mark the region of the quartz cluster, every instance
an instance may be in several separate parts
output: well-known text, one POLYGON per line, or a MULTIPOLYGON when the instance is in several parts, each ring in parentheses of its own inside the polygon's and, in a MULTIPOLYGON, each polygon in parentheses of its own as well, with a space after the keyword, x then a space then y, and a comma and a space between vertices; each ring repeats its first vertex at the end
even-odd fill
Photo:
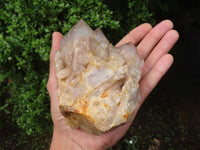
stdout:
POLYGON ((59 106, 62 114, 65 116, 66 124, 73 128, 80 128, 89 133, 99 135, 131 120, 139 99, 139 83, 143 63, 143 59, 138 54, 135 46, 129 43, 119 47, 115 47, 109 43, 102 31, 98 28, 94 32, 82 19, 76 24, 72 28, 63 39, 61 45, 61 50, 56 52, 55 59, 56 69, 58 84, 58 92, 59 106))

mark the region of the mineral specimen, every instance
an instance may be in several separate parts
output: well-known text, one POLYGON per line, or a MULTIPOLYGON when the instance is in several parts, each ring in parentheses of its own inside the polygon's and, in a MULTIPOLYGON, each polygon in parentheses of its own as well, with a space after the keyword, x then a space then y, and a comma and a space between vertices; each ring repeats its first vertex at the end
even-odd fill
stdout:
POLYGON ((138 54, 135 46, 129 43, 117 48, 110 44, 100 29, 93 30, 81 19, 67 34, 63 39, 61 45, 61 50, 56 52, 55 59, 58 84, 58 90, 59 106, 62 113, 66 119, 66 124, 73 128, 80 128, 88 133, 99 134, 110 130, 115 127, 125 123, 131 120, 139 98, 139 94, 138 90, 141 73, 141 69, 143 65, 143 59, 138 54))

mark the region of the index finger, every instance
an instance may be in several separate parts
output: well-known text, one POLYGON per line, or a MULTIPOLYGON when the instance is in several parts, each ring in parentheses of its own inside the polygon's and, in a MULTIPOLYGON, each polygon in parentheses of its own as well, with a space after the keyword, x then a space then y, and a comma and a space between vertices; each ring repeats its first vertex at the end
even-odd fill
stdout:
POLYGON ((130 42, 134 44, 135 45, 141 41, 145 36, 152 28, 152 27, 149 23, 146 23, 142 24, 135 28, 131 31, 121 40, 116 44, 117 47, 125 44, 130 42))

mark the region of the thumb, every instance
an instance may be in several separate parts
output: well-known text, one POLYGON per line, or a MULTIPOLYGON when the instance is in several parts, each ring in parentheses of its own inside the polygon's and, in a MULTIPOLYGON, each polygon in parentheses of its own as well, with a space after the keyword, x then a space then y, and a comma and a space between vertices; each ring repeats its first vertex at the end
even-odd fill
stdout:
POLYGON ((52 87, 53 89, 57 87, 56 71, 55 63, 54 61, 55 53, 58 49, 59 51, 61 47, 60 47, 62 39, 63 39, 63 35, 62 34, 58 32, 54 32, 52 35, 52 48, 50 54, 50 64, 49 79, 47 84, 47 88, 50 94, 51 92, 52 87))

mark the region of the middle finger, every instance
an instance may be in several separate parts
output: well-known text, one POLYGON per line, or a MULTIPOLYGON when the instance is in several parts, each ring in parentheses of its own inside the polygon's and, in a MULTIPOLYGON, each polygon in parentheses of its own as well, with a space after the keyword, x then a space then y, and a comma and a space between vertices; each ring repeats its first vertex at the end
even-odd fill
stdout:
POLYGON ((161 22, 152 29, 144 38, 139 44, 137 47, 139 53, 143 58, 145 60, 154 48, 156 45, 160 40, 167 32, 173 28, 173 23, 169 20, 165 20, 161 22))

